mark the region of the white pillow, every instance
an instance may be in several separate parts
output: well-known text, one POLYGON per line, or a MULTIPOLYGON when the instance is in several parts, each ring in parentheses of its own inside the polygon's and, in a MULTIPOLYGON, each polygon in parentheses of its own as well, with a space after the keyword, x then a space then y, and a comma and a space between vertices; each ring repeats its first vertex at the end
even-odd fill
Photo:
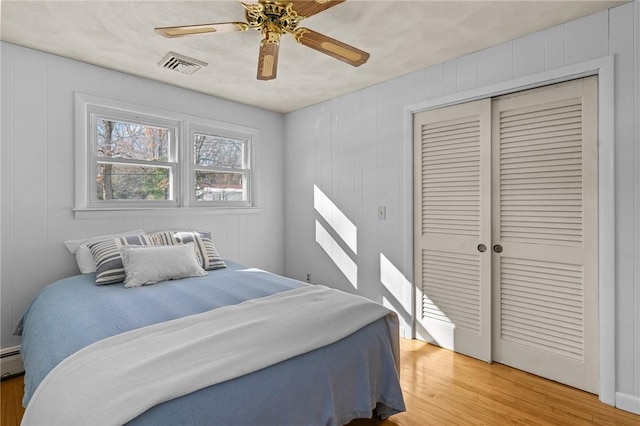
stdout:
POLYGON ((127 288, 152 284, 166 280, 171 280, 189 277, 205 276, 209 274, 201 267, 196 255, 194 243, 182 244, 184 245, 166 246, 122 246, 121 254, 126 276, 124 283, 127 288))
POLYGON ((96 236, 85 238, 63 241, 70 253, 75 254, 77 264, 81 273, 84 274, 96 272, 96 263, 90 250, 86 245, 96 242, 114 239, 122 236, 137 235, 146 235, 145 230, 140 229, 133 230, 115 234, 109 234, 96 236))

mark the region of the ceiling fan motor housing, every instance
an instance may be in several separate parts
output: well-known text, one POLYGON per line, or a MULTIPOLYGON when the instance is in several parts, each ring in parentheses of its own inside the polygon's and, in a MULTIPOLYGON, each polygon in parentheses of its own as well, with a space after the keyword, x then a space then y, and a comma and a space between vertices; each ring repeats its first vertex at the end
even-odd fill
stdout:
POLYGON ((260 31, 265 37, 263 42, 270 43, 279 43, 279 37, 282 32, 294 33, 299 23, 304 17, 297 14, 293 7, 293 2, 286 5, 267 1, 247 5, 243 4, 246 10, 246 17, 249 27, 260 31))

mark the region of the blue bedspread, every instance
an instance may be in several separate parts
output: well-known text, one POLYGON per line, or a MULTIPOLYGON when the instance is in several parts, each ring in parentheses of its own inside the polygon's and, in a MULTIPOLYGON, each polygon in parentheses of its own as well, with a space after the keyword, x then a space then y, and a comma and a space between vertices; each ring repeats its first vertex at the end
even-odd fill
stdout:
MULTIPOLYGON (((373 408, 383 417, 405 410, 385 322, 381 319, 338 342, 259 371, 156 406, 134 420, 130 424, 193 424, 250 425, 257 424, 292 425, 340 425, 359 417, 370 417, 373 408)), ((65 358, 80 349, 98 340, 133 329, 288 290, 304 285, 303 283, 227 261, 228 268, 209 272, 209 276, 164 282, 151 286, 125 289, 122 284, 95 286, 93 274, 74 276, 49 285, 33 301, 24 314, 22 354, 26 373, 23 406, 27 405, 34 391, 49 371, 65 358)), ((176 368, 190 368, 176 360, 176 368)))

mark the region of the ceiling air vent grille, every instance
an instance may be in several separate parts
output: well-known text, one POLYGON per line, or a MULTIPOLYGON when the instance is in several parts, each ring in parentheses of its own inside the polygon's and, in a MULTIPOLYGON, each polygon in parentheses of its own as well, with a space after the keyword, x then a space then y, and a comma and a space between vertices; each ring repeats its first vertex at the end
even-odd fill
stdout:
POLYGON ((201 68, 207 66, 207 63, 191 58, 179 54, 174 52, 169 52, 158 64, 160 67, 190 75, 194 74, 197 71, 201 68))

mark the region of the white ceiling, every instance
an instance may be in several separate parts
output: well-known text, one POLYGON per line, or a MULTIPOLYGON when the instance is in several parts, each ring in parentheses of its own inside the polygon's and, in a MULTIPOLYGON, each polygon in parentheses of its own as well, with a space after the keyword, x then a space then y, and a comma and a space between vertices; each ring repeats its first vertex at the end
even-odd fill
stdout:
POLYGON ((298 44, 288 34, 282 37, 277 80, 257 81, 256 76, 258 50, 261 36, 256 30, 240 33, 212 34, 170 39, 159 36, 153 31, 154 27, 234 21, 245 21, 243 8, 237 0, 197 1, 59 1, 20 1, 2 0, 0 35, 4 41, 167 83, 243 103, 279 112, 288 112, 476 51, 620 4, 616 1, 568 0, 526 1, 439 1, 427 0, 415 1, 351 0, 304 20, 300 25, 320 32, 369 52, 371 56, 368 63, 356 68, 298 44), (208 63, 207 67, 190 76, 161 68, 157 64, 170 50, 208 63))

